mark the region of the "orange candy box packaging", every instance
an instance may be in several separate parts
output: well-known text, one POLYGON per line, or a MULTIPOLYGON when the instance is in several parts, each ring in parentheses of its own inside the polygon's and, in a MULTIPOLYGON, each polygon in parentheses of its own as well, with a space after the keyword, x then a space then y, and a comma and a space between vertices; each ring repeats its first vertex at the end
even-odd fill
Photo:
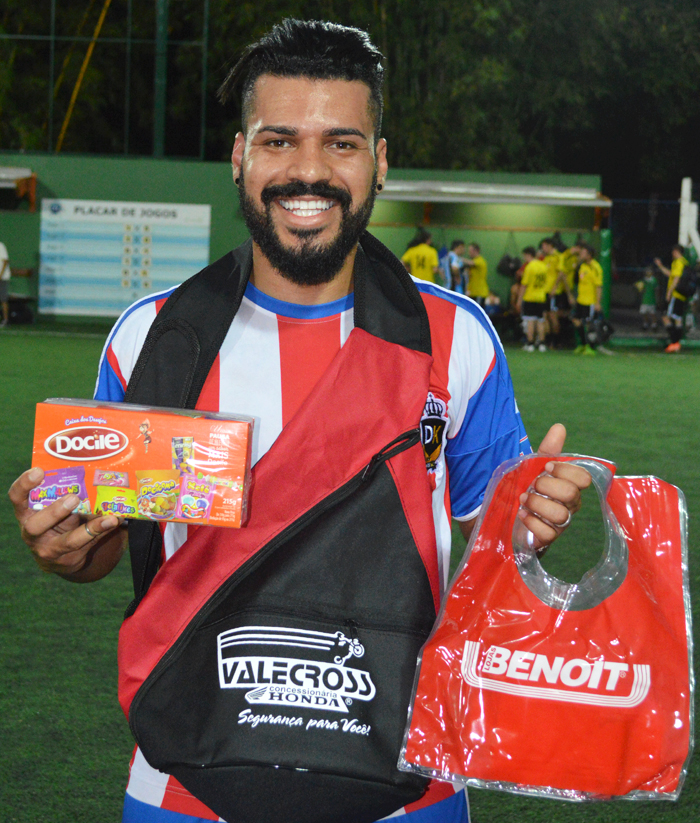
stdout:
POLYGON ((44 482, 30 493, 29 506, 40 510, 66 494, 77 494, 81 500, 75 511, 82 514, 114 514, 127 518, 239 527, 245 523, 250 479, 253 418, 209 412, 159 408, 129 404, 67 399, 50 399, 37 404, 32 464, 45 470, 44 482))

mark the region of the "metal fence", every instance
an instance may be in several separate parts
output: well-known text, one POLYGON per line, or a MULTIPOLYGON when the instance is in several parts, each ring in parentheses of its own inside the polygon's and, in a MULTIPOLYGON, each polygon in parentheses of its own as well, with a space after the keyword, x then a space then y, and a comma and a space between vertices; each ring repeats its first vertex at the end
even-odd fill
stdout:
MULTIPOLYGON (((636 308, 639 304, 639 291, 634 285, 643 278, 647 268, 652 267, 655 258, 660 258, 666 267, 670 267, 672 246, 678 242, 680 208, 679 201, 652 199, 646 200, 616 199, 611 210, 610 225, 613 240, 612 263, 611 310, 636 308)), ((663 285, 659 285, 658 306, 663 302, 663 285)))
POLYGON ((13 72, 4 95, 11 101, 15 94, 14 104, 32 113, 42 132, 30 145, 4 145, 8 149, 61 150, 163 156, 166 152, 171 155, 204 159, 206 150, 208 64, 209 0, 178 0, 176 21, 169 14, 171 0, 138 3, 130 0, 46 0, 46 14, 10 16, 0 23, 0 63, 13 72), (84 101, 91 74, 100 78, 99 89, 91 88, 92 143, 80 132, 77 110, 84 101), (186 82, 187 89, 171 112, 168 99, 186 82), (103 129, 94 126, 98 117, 107 122, 103 129), (21 81, 31 75, 31 84, 21 81))

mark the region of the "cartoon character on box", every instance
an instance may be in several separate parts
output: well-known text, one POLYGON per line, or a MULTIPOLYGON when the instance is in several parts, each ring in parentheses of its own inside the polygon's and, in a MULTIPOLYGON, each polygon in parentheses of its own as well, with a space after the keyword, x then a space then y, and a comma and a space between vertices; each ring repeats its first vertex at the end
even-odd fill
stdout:
POLYGON ((150 427, 150 421, 146 418, 139 426, 139 435, 136 437, 143 437, 144 441, 144 450, 146 454, 148 452, 148 448, 152 440, 152 431, 150 427))

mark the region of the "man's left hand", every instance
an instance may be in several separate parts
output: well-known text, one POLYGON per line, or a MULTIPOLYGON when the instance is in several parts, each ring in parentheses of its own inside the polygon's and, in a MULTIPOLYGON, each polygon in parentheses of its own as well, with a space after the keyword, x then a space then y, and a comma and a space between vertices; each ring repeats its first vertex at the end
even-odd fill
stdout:
MULTIPOLYGON (((520 498, 521 507, 518 516, 534 536, 533 546, 540 555, 567 527, 573 514, 581 508, 581 491, 592 483, 590 473, 583 468, 567 462, 557 462, 553 460, 546 464, 544 473, 538 476, 533 485, 533 490, 522 494, 520 498)), ((566 436, 566 428, 561 424, 554 424, 543 439, 538 450, 538 454, 556 457, 562 453, 566 436)))

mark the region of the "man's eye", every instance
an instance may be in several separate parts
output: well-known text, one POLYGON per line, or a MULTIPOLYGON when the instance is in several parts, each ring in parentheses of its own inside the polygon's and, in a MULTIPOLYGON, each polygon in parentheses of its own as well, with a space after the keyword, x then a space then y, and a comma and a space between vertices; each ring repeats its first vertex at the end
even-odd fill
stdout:
POLYGON ((291 144, 286 140, 281 138, 276 138, 271 140, 267 141, 266 145, 275 148, 285 148, 291 144))
POLYGON ((342 150, 350 150, 356 148, 355 144, 349 141, 335 141, 332 145, 332 147, 342 150))

